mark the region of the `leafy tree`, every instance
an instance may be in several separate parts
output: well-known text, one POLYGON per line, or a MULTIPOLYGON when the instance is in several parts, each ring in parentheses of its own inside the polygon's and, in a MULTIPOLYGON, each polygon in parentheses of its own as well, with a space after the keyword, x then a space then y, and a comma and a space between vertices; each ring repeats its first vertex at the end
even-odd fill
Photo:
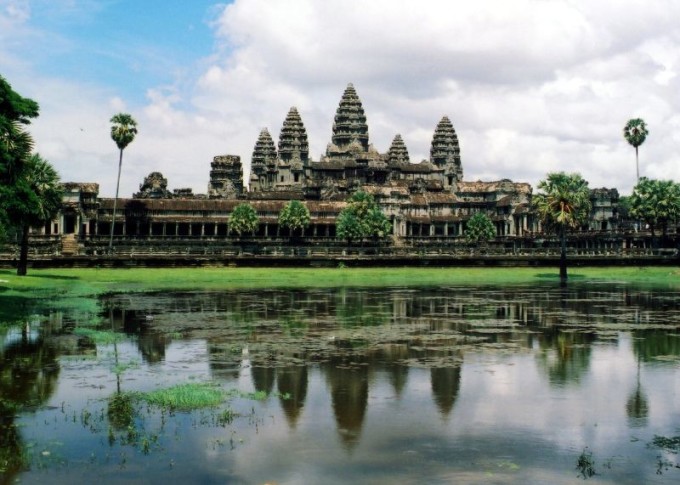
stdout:
POLYGON ((670 180, 658 180, 642 177, 634 188, 630 200, 630 212, 631 216, 644 220, 649 226, 654 239, 656 227, 662 228, 664 238, 666 238, 668 223, 673 220, 677 220, 680 215, 680 185, 670 180))
POLYGON ((59 176, 53 167, 38 154, 34 154, 29 159, 15 181, 13 198, 6 202, 7 218, 12 225, 20 230, 20 256, 16 274, 20 276, 26 275, 27 268, 29 233, 31 227, 40 227, 53 218, 59 211, 61 207, 63 190, 59 182, 59 176))
POLYGON ((344 209, 339 215, 336 224, 337 235, 342 238, 347 240, 349 244, 354 240, 358 240, 362 239, 365 232, 358 216, 355 211, 344 209))
POLYGON ((279 223, 282 227, 290 229, 292 235, 294 231, 299 229, 302 232, 305 228, 309 226, 311 219, 310 213, 307 207, 301 202, 297 200, 292 200, 284 206, 279 215, 279 223))
POLYGON ((124 149, 133 141, 137 132, 137 123, 130 114, 124 113, 118 113, 112 117, 110 121, 113 125, 111 127, 111 137, 119 149, 119 161, 117 181, 111 225, 109 248, 111 252, 113 245, 113 237, 115 225, 116 212, 119 192, 119 187, 124 149))
POLYGON ((637 180, 640 180, 638 154, 638 149, 644 142, 649 132, 648 131, 645 121, 639 118, 628 120, 623 130, 623 135, 627 142, 635 148, 636 158, 636 170, 637 180))
POLYGON ((484 242, 494 238, 496 235, 496 230, 494 225, 486 214, 479 212, 473 215, 468 221, 466 225, 465 235, 466 239, 469 243, 475 243, 484 242))
POLYGON ((354 240, 361 240, 365 238, 381 239, 387 237, 391 234, 392 227, 391 223, 381 210, 371 195, 362 191, 358 191, 350 197, 347 207, 340 212, 336 225, 337 235, 351 243, 354 240))
POLYGON ((38 155, 32 155, 34 143, 32 137, 23 127, 39 114, 39 106, 35 101, 23 97, 14 91, 6 80, 0 76, 0 227, 0 233, 4 233, 10 226, 20 234, 20 258, 17 270, 18 275, 26 275, 28 248, 28 234, 31 227, 39 226, 54 216, 61 206, 61 189, 58 175, 52 166, 38 155))
POLYGON ((591 210, 590 193, 587 182, 578 173, 568 174, 561 172, 549 173, 546 179, 539 182, 537 188, 540 192, 533 198, 533 203, 538 215, 546 230, 553 230, 559 234, 561 251, 560 256, 560 278, 563 283, 567 281, 566 238, 567 229, 575 229, 587 221, 591 210))
MULTIPOLYGON (((36 102, 28 98, 23 97, 13 90, 11 85, 0 75, 0 209, 4 209, 1 204, 13 198, 13 187, 18 174, 30 156, 33 149, 33 140, 29 133, 23 127, 29 124, 31 120, 39 115, 39 108, 36 102)), ((3 221, 4 211, 0 210, 0 225, 3 221)))
POLYGON ((235 207, 228 221, 230 230, 240 236, 246 233, 251 233, 256 230, 259 222, 259 218, 254 208, 251 205, 243 203, 235 207))

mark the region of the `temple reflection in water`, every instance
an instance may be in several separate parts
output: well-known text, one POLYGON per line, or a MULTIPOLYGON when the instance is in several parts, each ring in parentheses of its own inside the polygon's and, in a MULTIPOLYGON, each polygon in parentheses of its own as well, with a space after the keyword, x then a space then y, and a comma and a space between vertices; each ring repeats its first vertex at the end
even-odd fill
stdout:
MULTIPOLYGON (((168 329, 178 337, 205 340, 212 377, 232 386, 248 378, 253 390, 278 394, 278 400, 290 428, 295 429, 304 412, 312 374, 318 374, 325 384, 341 442, 350 451, 360 439, 375 379, 388 382, 394 399, 400 399, 414 367, 428 370, 432 403, 445 420, 453 413, 462 384, 461 371, 467 353, 476 351, 475 345, 515 352, 534 350, 536 365, 551 385, 560 386, 576 382, 589 371, 592 346, 604 337, 593 332, 562 331, 576 320, 581 328, 619 321, 654 322, 656 310, 672 310, 678 303, 657 301, 652 292, 618 289, 557 289, 539 286, 530 288, 469 287, 410 289, 377 289, 347 288, 331 289, 235 291, 116 296, 102 302, 111 314, 117 328, 138 335, 137 345, 143 359, 151 365, 163 360, 172 341, 168 329), (624 300, 624 306, 613 312, 610 302, 624 300)), ((664 349, 655 349, 655 339, 635 339, 634 351, 643 361, 665 351, 680 354, 680 348, 668 349, 668 339, 664 339, 664 349)), ((639 390, 627 404, 632 417, 644 415, 644 397, 639 390)), ((617 338, 617 333, 605 336, 608 343, 617 338)))

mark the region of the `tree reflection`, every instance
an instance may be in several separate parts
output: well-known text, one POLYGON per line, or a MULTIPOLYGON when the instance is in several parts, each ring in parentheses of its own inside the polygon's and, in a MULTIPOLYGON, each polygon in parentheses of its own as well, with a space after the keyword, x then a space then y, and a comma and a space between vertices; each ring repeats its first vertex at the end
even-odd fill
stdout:
POLYGON ((12 478, 28 465, 21 436, 14 422, 17 413, 35 409, 45 403, 51 396, 56 388, 60 370, 55 349, 42 338, 31 339, 28 323, 21 331, 21 337, 2 348, 0 372, 0 477, 3 477, 5 483, 13 482, 12 478))
POLYGON ((641 387, 640 374, 640 358, 638 353, 637 366, 637 371, 636 388, 629 397, 626 404, 626 410, 631 428, 632 427, 641 427, 646 426, 649 411, 647 399, 641 387))
POLYGON ((637 358, 643 362, 657 361, 663 358, 674 360, 680 355, 680 338, 669 338, 668 331, 664 330, 643 330, 633 332, 633 350, 637 358))
POLYGON ((541 367, 546 370, 550 383, 556 385, 562 385, 579 382, 589 369, 591 356, 591 345, 595 338, 594 334, 573 332, 567 333, 556 330, 544 333, 540 338, 539 345, 542 351, 536 355, 541 367))

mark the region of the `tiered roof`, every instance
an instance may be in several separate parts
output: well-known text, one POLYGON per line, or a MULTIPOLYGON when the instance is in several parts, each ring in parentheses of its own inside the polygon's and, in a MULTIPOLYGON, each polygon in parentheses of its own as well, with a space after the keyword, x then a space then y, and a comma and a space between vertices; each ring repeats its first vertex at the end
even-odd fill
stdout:
POLYGON ((458 138, 451 122, 447 116, 444 116, 437 125, 433 136, 430 154, 430 160, 434 165, 441 166, 449 165, 449 168, 453 168, 459 182, 462 178, 462 168, 458 138))
POLYGON ((366 118, 362 104, 355 90, 354 86, 350 83, 345 90, 341 99, 335 116, 333 128, 332 144, 343 150, 348 149, 359 149, 362 151, 368 151, 369 143, 368 128, 366 118))
POLYGON ((273 140, 267 129, 263 128, 260 133, 257 141, 255 145, 252 157, 252 170, 257 173, 264 172, 268 167, 276 165, 277 154, 273 140))
POLYGON ((291 107, 285 119, 280 133, 278 146, 280 162, 287 166, 290 162, 298 160, 307 166, 309 159, 309 149, 307 131, 296 108, 291 107))
POLYGON ((388 152, 388 160, 391 165, 396 165, 410 162, 409 153, 400 134, 397 134, 394 138, 388 152))

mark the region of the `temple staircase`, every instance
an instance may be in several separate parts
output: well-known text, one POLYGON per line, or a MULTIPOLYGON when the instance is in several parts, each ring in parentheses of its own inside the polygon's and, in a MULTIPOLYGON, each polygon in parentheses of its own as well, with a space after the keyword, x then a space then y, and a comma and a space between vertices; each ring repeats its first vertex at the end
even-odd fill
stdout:
POLYGON ((76 234, 63 234, 61 240, 61 254, 64 256, 71 256, 79 254, 79 246, 76 234))

